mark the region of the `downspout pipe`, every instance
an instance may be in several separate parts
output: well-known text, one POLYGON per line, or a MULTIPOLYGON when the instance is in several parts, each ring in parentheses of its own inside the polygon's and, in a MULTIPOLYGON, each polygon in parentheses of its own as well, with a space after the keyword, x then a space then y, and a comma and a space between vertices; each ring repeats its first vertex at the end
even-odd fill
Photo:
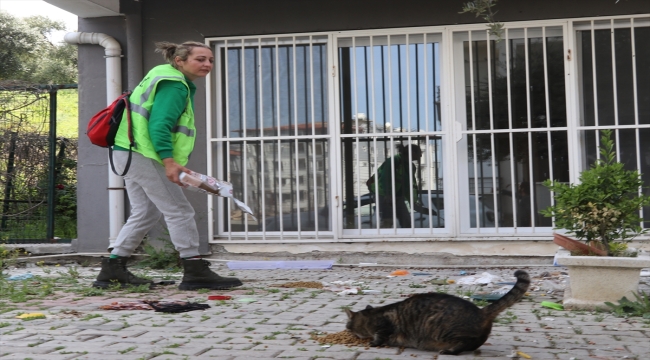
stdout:
MULTIPOLYGON (((86 44, 93 44, 102 46, 105 50, 106 68, 106 104, 110 105, 122 92, 121 60, 122 52, 120 44, 112 37, 102 33, 70 32, 65 35, 64 39, 66 43, 75 45, 86 44)), ((125 216, 124 205, 124 182, 121 177, 113 173, 108 164, 109 213, 109 248, 112 248, 119 233, 123 225, 125 216)))

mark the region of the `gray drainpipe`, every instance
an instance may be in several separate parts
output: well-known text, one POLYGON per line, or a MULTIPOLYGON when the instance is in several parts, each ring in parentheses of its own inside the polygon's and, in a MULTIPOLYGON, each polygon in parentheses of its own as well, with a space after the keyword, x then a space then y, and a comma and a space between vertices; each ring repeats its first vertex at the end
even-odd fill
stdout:
MULTIPOLYGON (((107 105, 111 104, 122 92, 121 69, 121 48, 119 43, 111 36, 101 33, 72 32, 67 34, 63 37, 66 43, 78 45, 81 44, 97 44, 105 48, 106 70, 106 85, 107 105)), ((108 169, 109 179, 108 183, 109 197, 109 248, 113 247, 113 245, 122 227, 125 218, 124 203, 124 182, 121 177, 113 173, 109 165, 108 169)))

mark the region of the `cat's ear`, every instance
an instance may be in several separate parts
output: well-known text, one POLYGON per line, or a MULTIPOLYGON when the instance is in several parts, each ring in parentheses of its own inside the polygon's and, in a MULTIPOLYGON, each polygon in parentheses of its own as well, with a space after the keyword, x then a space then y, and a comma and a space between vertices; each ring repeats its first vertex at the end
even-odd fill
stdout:
POLYGON ((349 309, 347 308, 346 307, 345 311, 349 319, 353 319, 351 318, 353 317, 355 313, 349 309))
POLYGON ((370 305, 367 305, 365 309, 366 310, 372 309, 374 308, 370 305))

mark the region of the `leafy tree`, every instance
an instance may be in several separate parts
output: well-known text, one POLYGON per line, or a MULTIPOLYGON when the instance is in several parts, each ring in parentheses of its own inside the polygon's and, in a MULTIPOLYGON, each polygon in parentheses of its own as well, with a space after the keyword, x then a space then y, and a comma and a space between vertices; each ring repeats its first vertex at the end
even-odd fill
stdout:
POLYGON ((54 30, 66 30, 63 22, 50 19, 44 16, 33 16, 21 19, 0 10, 0 80, 21 80, 25 82, 39 84, 53 83, 57 84, 76 83, 77 79, 77 48, 68 44, 52 44, 47 37, 54 30))

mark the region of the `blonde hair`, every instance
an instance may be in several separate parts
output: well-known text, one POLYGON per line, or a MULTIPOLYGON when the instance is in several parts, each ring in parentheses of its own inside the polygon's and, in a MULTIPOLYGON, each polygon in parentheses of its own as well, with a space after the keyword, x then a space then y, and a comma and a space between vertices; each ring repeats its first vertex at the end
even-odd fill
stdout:
POLYGON ((162 53, 164 59, 171 65, 176 68, 175 58, 178 57, 182 60, 185 61, 194 48, 199 47, 206 48, 211 50, 211 48, 206 44, 194 41, 186 41, 180 44, 178 44, 162 41, 164 42, 156 42, 156 52, 162 53))

